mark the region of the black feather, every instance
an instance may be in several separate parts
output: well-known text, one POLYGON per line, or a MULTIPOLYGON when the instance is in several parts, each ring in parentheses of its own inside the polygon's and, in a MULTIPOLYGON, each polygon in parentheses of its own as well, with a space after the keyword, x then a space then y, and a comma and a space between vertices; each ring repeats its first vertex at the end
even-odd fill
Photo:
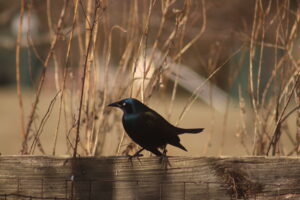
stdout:
POLYGON ((123 115, 122 120, 124 128, 131 139, 143 148, 153 153, 158 156, 160 156, 163 154, 157 149, 164 148, 168 144, 175 146, 183 150, 188 151, 180 142, 179 134, 188 133, 199 133, 204 130, 203 128, 187 129, 176 127, 171 124, 159 114, 136 99, 132 98, 128 98, 111 104, 108 106, 118 107, 122 109, 124 114, 123 115))

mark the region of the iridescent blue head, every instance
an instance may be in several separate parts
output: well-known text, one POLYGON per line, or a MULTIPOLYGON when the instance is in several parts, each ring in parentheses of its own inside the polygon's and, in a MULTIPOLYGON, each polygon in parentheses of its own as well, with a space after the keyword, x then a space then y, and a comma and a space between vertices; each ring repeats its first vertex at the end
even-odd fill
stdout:
POLYGON ((133 98, 128 98, 121 100, 117 102, 109 104, 108 106, 114 107, 118 107, 118 108, 122 109, 125 114, 129 114, 143 112, 148 110, 149 108, 138 100, 133 98))

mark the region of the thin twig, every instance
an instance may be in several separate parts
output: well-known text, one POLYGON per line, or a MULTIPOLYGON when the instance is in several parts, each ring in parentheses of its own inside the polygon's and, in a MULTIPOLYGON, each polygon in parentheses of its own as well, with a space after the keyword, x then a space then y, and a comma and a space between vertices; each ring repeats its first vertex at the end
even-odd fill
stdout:
POLYGON ((175 61, 179 59, 193 44, 199 40, 203 34, 206 27, 206 10, 205 1, 203 0, 201 0, 202 8, 202 16, 203 20, 202 21, 202 25, 200 29, 198 34, 189 42, 186 44, 174 58, 175 61))
POLYGON ((266 153, 266 155, 268 155, 272 145, 273 145, 273 148, 277 147, 276 146, 275 141, 274 143, 275 137, 279 137, 278 138, 277 142, 279 139, 280 135, 275 134, 278 128, 282 121, 284 113, 287 108, 287 106, 288 106, 295 89, 297 85, 299 80, 299 75, 300 77, 299 72, 296 76, 295 84, 294 85, 290 92, 289 96, 288 94, 288 99, 285 105, 284 106, 283 110, 282 110, 280 115, 277 121, 272 133, 272 137, 269 144, 268 149, 266 153))
POLYGON ((55 104, 57 96, 61 93, 60 92, 59 90, 51 101, 45 114, 41 121, 37 131, 35 135, 34 139, 30 148, 29 153, 32 154, 34 153, 35 147, 38 142, 41 135, 43 131, 43 129, 45 125, 49 118, 55 104))
POLYGON ((180 114, 178 119, 176 123, 177 124, 182 120, 185 114, 190 108, 192 105, 196 100, 198 96, 199 95, 197 95, 203 86, 217 73, 224 67, 226 63, 234 57, 237 53, 241 51, 241 49, 245 46, 242 46, 238 49, 230 56, 218 67, 213 71, 201 85, 197 87, 193 93, 184 107, 181 113, 180 114))

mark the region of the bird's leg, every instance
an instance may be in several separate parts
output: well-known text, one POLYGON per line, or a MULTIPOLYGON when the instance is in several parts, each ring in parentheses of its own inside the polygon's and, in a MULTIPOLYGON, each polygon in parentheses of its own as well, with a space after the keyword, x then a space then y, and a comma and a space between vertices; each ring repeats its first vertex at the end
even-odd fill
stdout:
POLYGON ((161 156, 160 161, 164 169, 167 169, 168 166, 172 167, 171 166, 171 165, 167 156, 167 152, 166 145, 164 145, 163 148, 163 154, 161 156))
POLYGON ((163 156, 167 157, 167 153, 166 144, 163 149, 163 156))

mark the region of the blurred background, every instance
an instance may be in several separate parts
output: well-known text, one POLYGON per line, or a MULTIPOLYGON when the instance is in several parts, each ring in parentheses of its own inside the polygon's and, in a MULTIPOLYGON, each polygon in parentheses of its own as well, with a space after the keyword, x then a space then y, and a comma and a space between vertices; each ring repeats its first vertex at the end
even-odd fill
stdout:
POLYGON ((113 0, 47 0, 43 1, 33 0, 10 1, 0 0, 0 124, 0 154, 72 155, 74 151, 81 155, 121 155, 132 154, 137 148, 124 133, 121 122, 121 111, 108 108, 106 105, 126 97, 136 97, 156 110, 172 123, 185 128, 206 128, 203 133, 195 135, 181 135, 182 143, 189 151, 185 152, 168 146, 169 155, 200 156, 286 155, 293 156, 300 154, 300 132, 299 45, 299 22, 300 18, 299 1, 287 0, 276 1, 250 0, 246 1, 234 0, 221 1, 215 0, 113 0))

